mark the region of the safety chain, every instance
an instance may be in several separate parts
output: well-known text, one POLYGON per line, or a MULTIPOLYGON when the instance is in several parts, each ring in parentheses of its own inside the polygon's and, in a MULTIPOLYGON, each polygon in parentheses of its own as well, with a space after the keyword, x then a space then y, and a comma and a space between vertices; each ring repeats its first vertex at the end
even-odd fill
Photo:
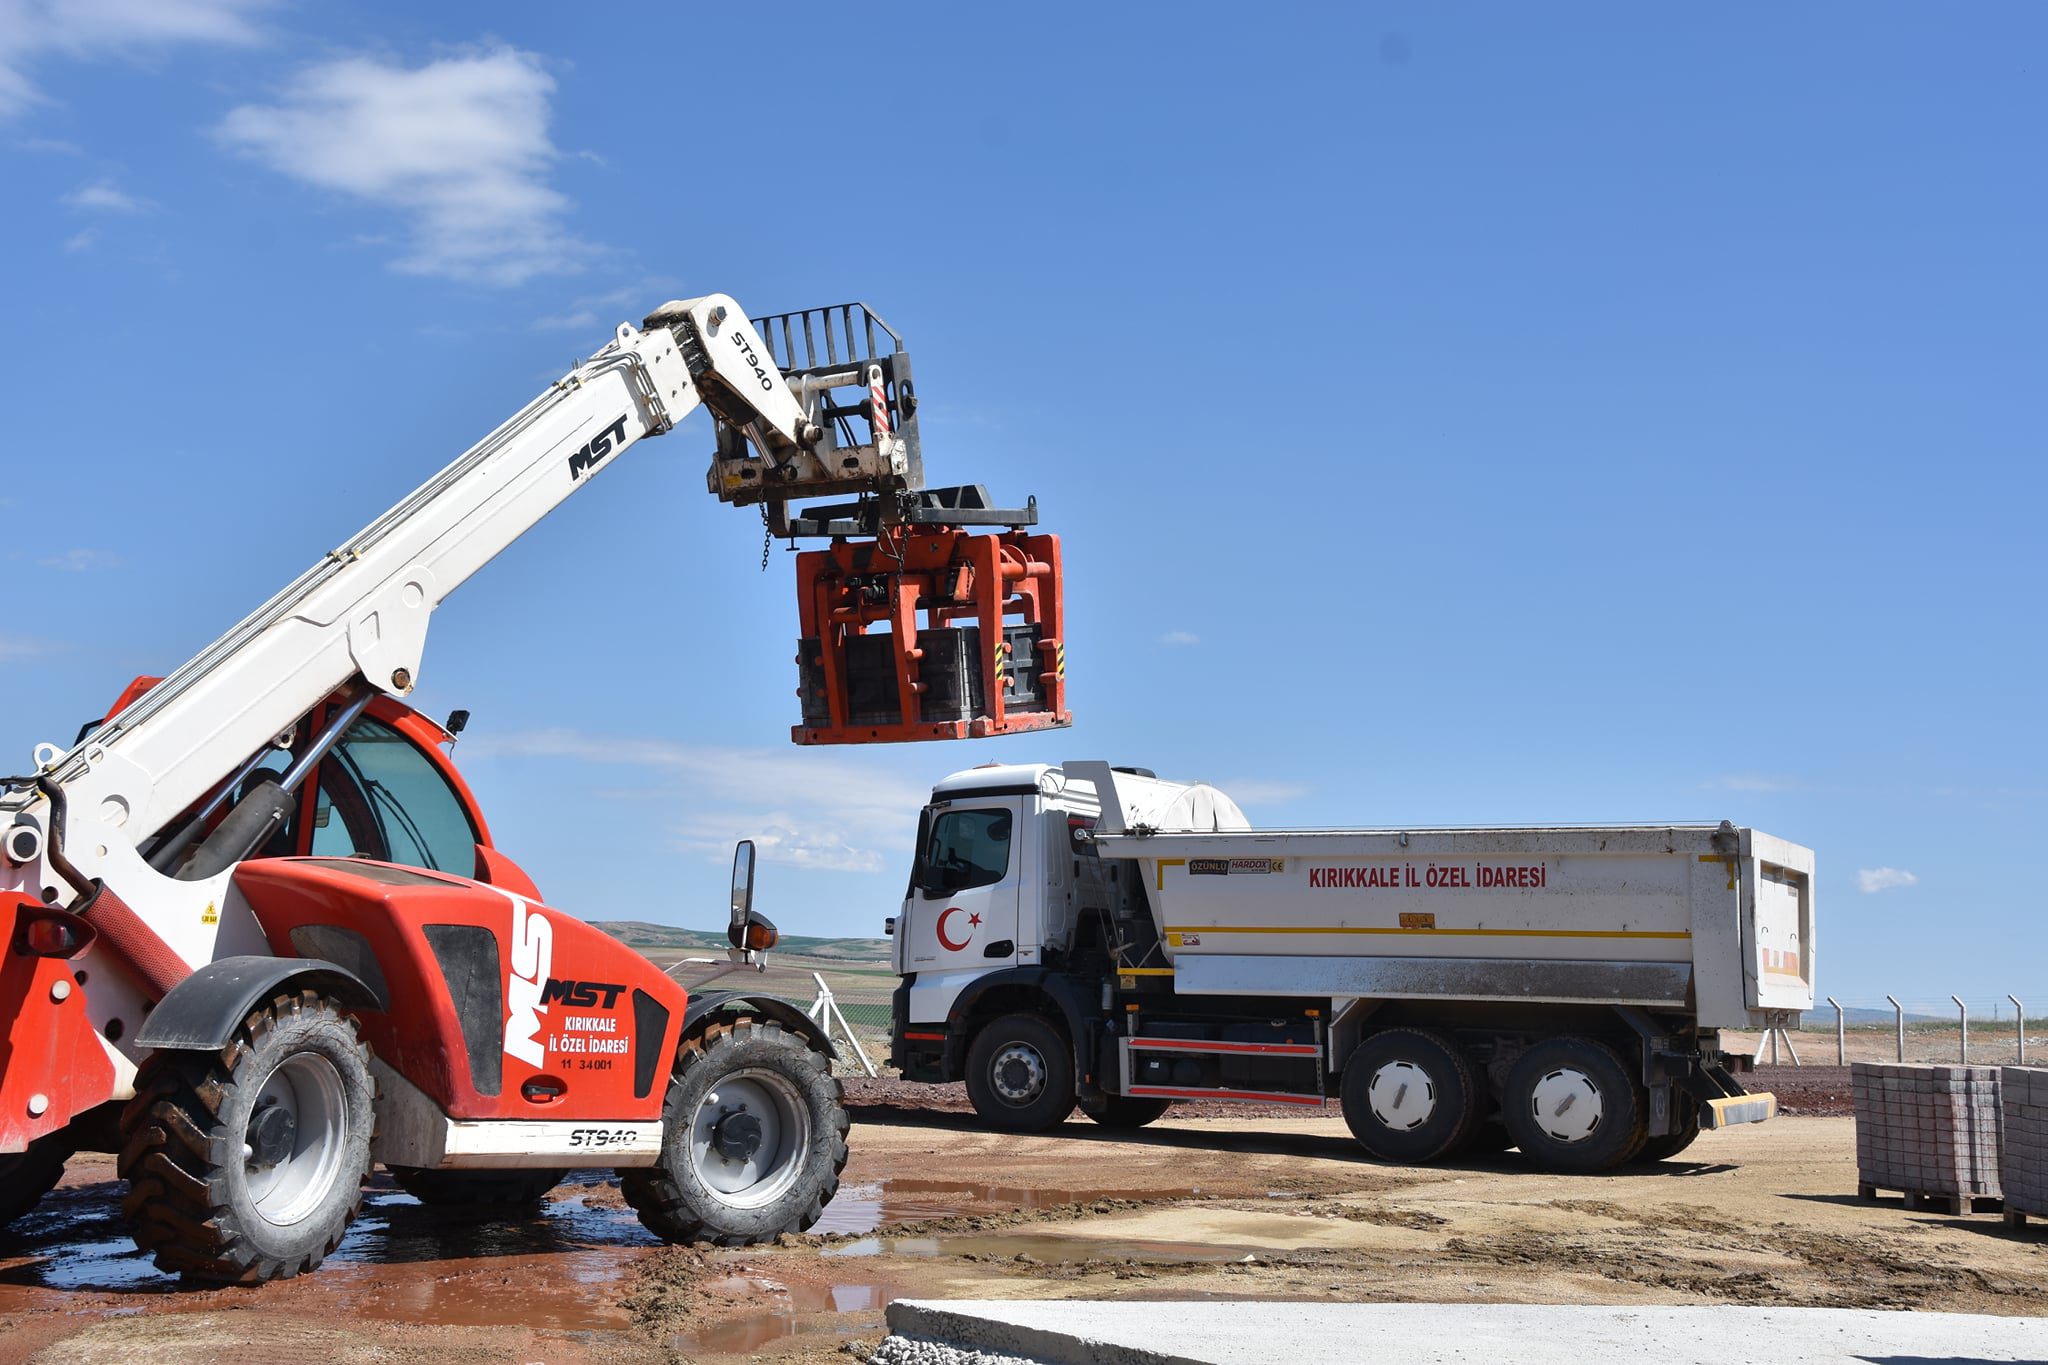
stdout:
POLYGON ((770 561, 773 537, 770 526, 768 505, 764 502, 761 506, 761 516, 764 528, 763 547, 761 557, 761 571, 765 573, 770 561))

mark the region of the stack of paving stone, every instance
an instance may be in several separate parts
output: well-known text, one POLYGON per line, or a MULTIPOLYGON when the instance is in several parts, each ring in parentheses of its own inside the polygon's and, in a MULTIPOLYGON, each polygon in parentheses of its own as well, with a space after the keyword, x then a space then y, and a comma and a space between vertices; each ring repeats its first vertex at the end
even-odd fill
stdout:
MULTIPOLYGON (((1901 1191, 1909 1207, 1928 1204, 1958 1214, 1969 1211, 1974 1198, 2000 1198, 2000 1068, 1984 1066, 1855 1063, 1852 1068, 1860 1195, 1869 1198, 1881 1189, 1901 1191)), ((2044 1101, 2048 1101, 2048 1083, 2043 1086, 2044 1101)))
POLYGON ((2048 1069, 2008 1067, 2001 1072, 2001 1178, 2006 1202, 2005 1221, 2010 1226, 2020 1226, 2028 1216, 2048 1219, 2048 1069))

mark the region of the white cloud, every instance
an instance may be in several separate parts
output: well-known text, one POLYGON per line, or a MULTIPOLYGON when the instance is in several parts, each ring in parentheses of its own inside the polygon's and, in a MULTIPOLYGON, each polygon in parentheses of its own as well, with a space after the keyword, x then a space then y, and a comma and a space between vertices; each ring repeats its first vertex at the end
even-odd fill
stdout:
POLYGON ((1164 633, 1158 638, 1161 644, 1173 646, 1192 646, 1200 643, 1199 637, 1194 633, 1182 630, 1176 630, 1164 633))
POLYGON ((36 657, 48 652, 48 647, 40 641, 18 636, 0 635, 0 663, 36 657))
POLYGON ((606 738, 564 728, 477 737, 463 744, 472 760, 500 757, 566 758, 584 765, 614 765, 656 770, 676 779, 676 790, 663 792, 662 803, 676 806, 681 816, 674 842, 676 847, 717 860, 729 858, 736 839, 754 838, 762 860, 809 868, 871 872, 883 870, 890 855, 907 852, 914 837, 914 814, 928 798, 929 790, 870 763, 816 752, 685 745, 634 738, 606 738))
POLYGON ((533 330, 566 330, 587 331, 618 320, 636 321, 673 297, 674 279, 666 276, 649 276, 638 281, 603 293, 587 295, 576 299, 562 312, 537 319, 531 324, 533 330))
POLYGON ((98 239, 98 229, 88 227, 66 239, 62 248, 69 253, 81 252, 90 248, 98 239))
POLYGON ((548 316, 537 319, 531 324, 533 330, 569 330, 586 331, 597 327, 599 319, 596 313, 587 309, 580 309, 566 314, 548 316))
POLYGON ((1886 890, 1914 886, 1918 880, 1916 874, 1906 870, 1887 867, 1860 870, 1856 873, 1858 889, 1864 894, 1875 894, 1886 890))
POLYGON ((86 572, 117 567, 121 562, 118 556, 109 551, 90 548, 72 548, 60 553, 39 558, 36 562, 41 566, 71 572, 86 572))
POLYGON ((502 47, 408 67, 371 57, 348 58, 305 68, 285 87, 276 103, 232 109, 217 130, 222 143, 291 178, 398 212, 409 227, 405 252, 393 264, 398 271, 496 285, 518 285, 538 275, 576 273, 596 249, 569 237, 561 225, 573 204, 547 182, 559 154, 548 133, 554 82, 534 54, 502 47))
POLYGON ((153 202, 128 194, 107 178, 82 186, 62 198, 65 204, 76 209, 127 214, 138 214, 150 211, 154 206, 153 202))
MULTIPOLYGON (((261 41, 262 35, 253 20, 258 13, 271 7, 272 0, 0 0, 0 119, 48 101, 30 76, 30 69, 53 58, 85 62, 109 57, 143 59, 180 46, 248 46, 261 41)), ((41 150, 68 149, 68 145, 51 143, 41 150)))

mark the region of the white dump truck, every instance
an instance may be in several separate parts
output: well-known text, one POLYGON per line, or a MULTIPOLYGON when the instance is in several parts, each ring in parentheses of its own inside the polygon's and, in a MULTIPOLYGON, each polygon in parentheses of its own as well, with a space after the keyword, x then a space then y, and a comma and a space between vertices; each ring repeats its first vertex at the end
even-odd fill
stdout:
POLYGON ((939 782, 920 818, 914 871, 893 934, 893 1062, 912 1081, 965 1082, 977 1111, 991 1126, 1043 1130, 1080 1109, 1110 1127, 1142 1126, 1180 1099, 1320 1104, 1334 1095, 1358 1141, 1379 1158, 1423 1163, 1465 1150, 1518 1148, 1547 1170, 1583 1172, 1676 1155, 1703 1130, 1773 1117, 1773 1097, 1744 1091, 1721 1032, 1785 1025, 1814 1002, 1814 861, 1809 849, 1736 825, 1257 830, 1223 791, 1098 762, 977 767, 939 782))

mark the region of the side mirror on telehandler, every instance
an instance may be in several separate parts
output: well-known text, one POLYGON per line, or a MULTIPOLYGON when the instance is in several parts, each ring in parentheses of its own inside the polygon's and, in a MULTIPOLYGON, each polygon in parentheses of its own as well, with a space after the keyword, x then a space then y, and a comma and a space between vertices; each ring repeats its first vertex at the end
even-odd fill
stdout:
POLYGON ((752 909, 756 854, 754 841, 744 839, 736 845, 732 879, 728 939, 732 947, 749 955, 765 952, 773 948, 779 939, 779 933, 770 920, 752 909))

